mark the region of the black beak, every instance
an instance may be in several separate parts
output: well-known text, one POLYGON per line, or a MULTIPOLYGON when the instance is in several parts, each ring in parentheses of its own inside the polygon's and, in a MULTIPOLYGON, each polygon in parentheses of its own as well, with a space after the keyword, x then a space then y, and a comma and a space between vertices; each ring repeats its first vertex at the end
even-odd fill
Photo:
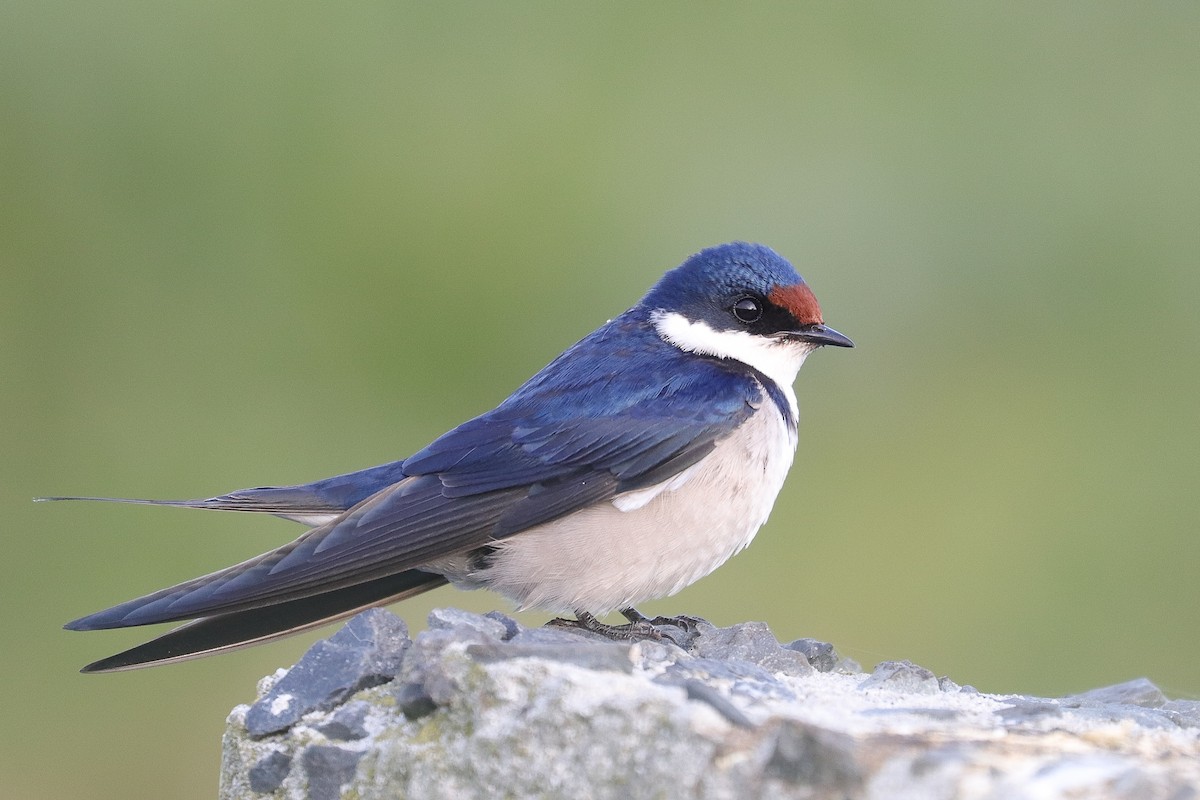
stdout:
POLYGON ((811 324, 787 333, 789 338, 814 344, 820 346, 832 346, 853 348, 854 344, 851 339, 839 332, 822 324, 811 324))

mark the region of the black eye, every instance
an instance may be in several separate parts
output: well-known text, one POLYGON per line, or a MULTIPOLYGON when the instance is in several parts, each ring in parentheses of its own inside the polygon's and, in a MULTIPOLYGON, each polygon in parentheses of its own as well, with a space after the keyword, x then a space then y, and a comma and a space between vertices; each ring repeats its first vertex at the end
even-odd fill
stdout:
POLYGON ((731 310, 734 316, 740 321, 746 323, 753 323, 759 320, 763 314, 763 308, 761 302, 752 297, 743 297, 734 303, 731 310))

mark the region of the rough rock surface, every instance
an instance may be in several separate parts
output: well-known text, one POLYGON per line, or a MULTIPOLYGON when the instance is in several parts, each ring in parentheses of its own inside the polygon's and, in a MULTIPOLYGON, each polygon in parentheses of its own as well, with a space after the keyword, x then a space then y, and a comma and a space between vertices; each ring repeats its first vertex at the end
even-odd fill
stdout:
POLYGON ((660 641, 616 642, 573 630, 523 627, 507 616, 442 609, 430 613, 429 628, 410 641, 402 621, 382 609, 362 613, 331 639, 316 644, 293 668, 260 681, 258 701, 232 710, 225 735, 220 796, 227 799, 438 798, 814 798, 978 798, 990 800, 1013 798, 1200 798, 1200 701, 1169 700, 1146 679, 1059 699, 982 694, 907 662, 885 662, 867 675, 827 644, 806 639, 781 645, 762 622, 717 629, 699 619, 686 626, 659 626, 660 641))

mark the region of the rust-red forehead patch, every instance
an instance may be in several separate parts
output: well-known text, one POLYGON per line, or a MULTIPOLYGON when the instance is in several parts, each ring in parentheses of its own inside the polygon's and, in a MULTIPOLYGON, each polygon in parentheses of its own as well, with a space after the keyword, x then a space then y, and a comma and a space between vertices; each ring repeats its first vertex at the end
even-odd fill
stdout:
POLYGON ((819 305, 813 293, 806 284, 801 283, 788 286, 777 286, 769 293, 768 298, 772 303, 789 311, 800 324, 823 324, 823 319, 819 305))

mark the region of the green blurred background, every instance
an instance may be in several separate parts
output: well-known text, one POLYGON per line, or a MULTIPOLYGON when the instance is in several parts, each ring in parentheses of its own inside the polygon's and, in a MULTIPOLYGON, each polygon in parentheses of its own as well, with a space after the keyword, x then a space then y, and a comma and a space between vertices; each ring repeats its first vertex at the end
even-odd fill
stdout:
MULTIPOLYGON (((1175 696, 1200 696, 1200 430, 1196 399, 1200 384, 1200 5, 1177 3, 923 3, 896 5, 497 4, 23 3, 0 7, 0 470, 4 515, 1 784, 10 798, 206 798, 215 794, 222 720, 265 673, 292 662, 315 635, 216 659, 116 676, 79 677, 81 664, 142 640, 148 631, 69 635, 62 621, 260 552, 299 532, 283 521, 109 505, 32 505, 35 494, 84 493, 161 497, 204 496, 243 486, 304 481, 405 456, 450 426, 492 406, 564 347, 634 302, 661 272, 703 246, 738 238, 766 242, 793 261, 819 294, 829 323, 856 339, 858 350, 817 353, 797 381, 803 416, 799 457, 771 520, 751 549, 699 584, 644 611, 699 614, 721 624, 766 619, 780 638, 823 637, 865 664, 904 657, 987 691, 1060 694, 1147 675, 1175 696)), ((506 608, 500 597, 444 589, 396 608, 418 630, 430 607, 506 608)))

